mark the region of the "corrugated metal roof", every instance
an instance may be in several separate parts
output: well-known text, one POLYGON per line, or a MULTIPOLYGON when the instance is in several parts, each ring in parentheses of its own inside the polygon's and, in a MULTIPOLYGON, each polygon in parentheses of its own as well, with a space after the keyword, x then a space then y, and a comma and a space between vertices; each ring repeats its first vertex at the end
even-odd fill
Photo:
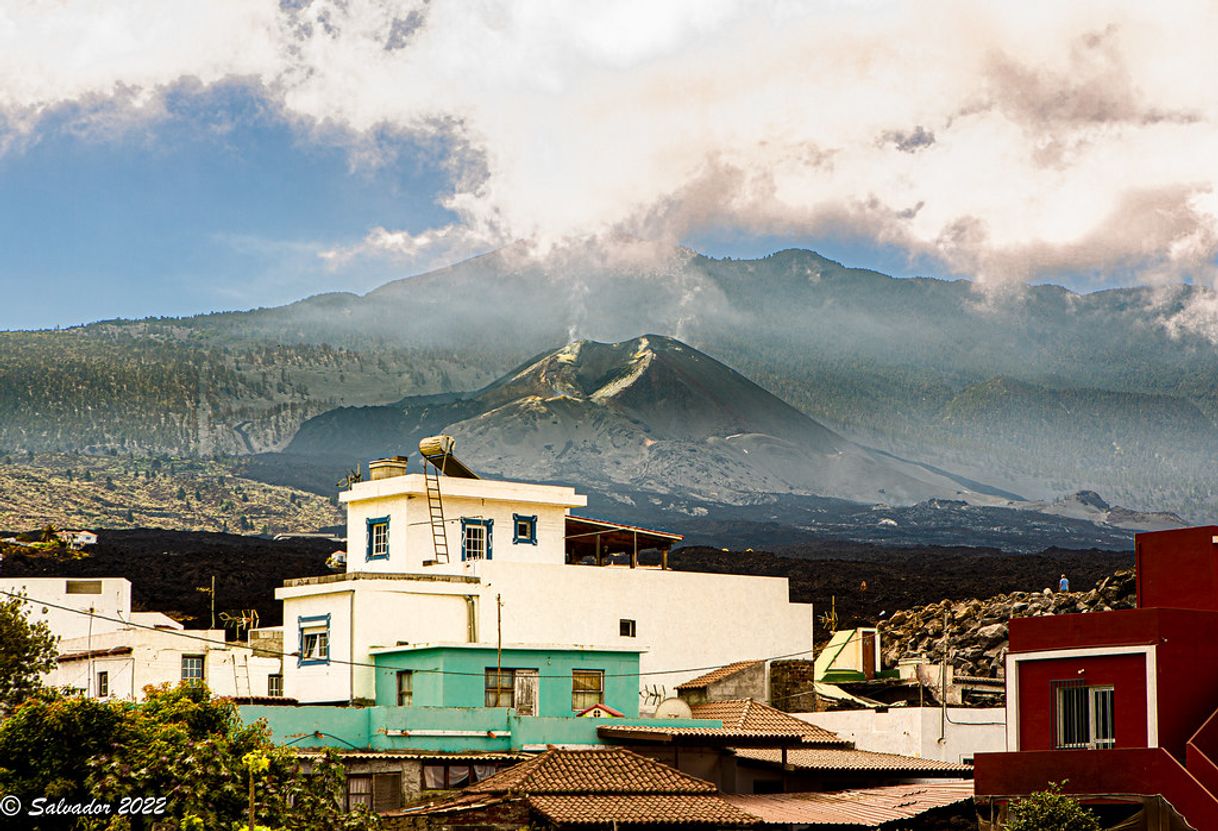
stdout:
POLYGON ((965 780, 828 792, 794 793, 766 795, 737 794, 725 795, 725 799, 737 807, 769 824, 852 826, 874 828, 893 822, 905 821, 931 810, 965 802, 973 797, 973 782, 965 780))
MULTIPOLYGON (((340 759, 370 760, 375 759, 406 759, 427 761, 432 760, 439 762, 466 761, 474 762, 481 761, 518 761, 533 758, 535 754, 507 752, 452 752, 412 750, 359 751, 349 750, 345 751, 336 749, 335 752, 340 759)), ((325 754, 321 751, 311 749, 298 751, 296 755, 305 758, 319 758, 325 754)))

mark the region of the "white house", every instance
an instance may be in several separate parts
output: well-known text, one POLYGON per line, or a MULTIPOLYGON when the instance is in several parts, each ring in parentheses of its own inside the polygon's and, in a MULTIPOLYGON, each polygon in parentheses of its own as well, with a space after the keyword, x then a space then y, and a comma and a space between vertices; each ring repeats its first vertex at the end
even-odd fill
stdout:
POLYGON ((183 630, 128 628, 60 641, 59 665, 42 679, 49 686, 72 688, 94 698, 141 699, 145 686, 189 682, 205 682, 214 695, 241 698, 262 698, 282 695, 281 659, 257 656, 253 650, 243 644, 225 643, 225 630, 183 630))
POLYGON ((22 577, 18 578, 0 578, 0 590, 7 594, 20 593, 26 596, 25 610, 31 622, 46 622, 54 635, 62 639, 70 639, 122 629, 133 623, 160 628, 183 629, 182 624, 159 612, 131 612, 131 582, 125 578, 93 578, 22 577))
POLYGON ((131 608, 131 584, 126 578, 69 579, 63 578, 11 578, 0 580, 0 591, 24 595, 26 616, 33 622, 46 622, 59 641, 59 665, 42 678, 47 685, 74 688, 96 698, 140 698, 146 685, 203 680, 216 695, 242 697, 282 696, 281 658, 259 656, 246 645, 226 643, 224 630, 185 631, 182 624, 159 612, 133 612, 131 608))
POLYGON ((302 702, 339 702, 374 698, 373 650, 396 645, 451 642, 512 646, 550 644, 641 650, 640 690, 653 691, 653 701, 670 694, 677 684, 707 670, 738 660, 803 653, 812 649, 813 615, 811 605, 790 603, 787 579, 671 571, 667 567, 667 551, 681 536, 576 516, 570 511, 586 506, 586 498, 568 487, 479 479, 454 460, 446 477, 407 472, 404 458, 373 462, 371 481, 355 483, 340 496, 348 511, 346 572, 288 581, 275 594, 284 604, 285 650, 297 656, 284 659, 285 694, 302 702), (652 547, 663 552, 660 566, 640 567, 636 552, 652 547))

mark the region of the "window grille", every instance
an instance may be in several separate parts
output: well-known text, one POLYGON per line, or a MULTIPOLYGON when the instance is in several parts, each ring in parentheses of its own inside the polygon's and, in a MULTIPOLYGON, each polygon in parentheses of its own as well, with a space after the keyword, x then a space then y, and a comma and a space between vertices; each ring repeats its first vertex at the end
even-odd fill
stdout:
POLYGON ((1115 747, 1115 693, 1113 685, 1088 685, 1085 680, 1054 682, 1054 689, 1056 734, 1055 749, 1103 749, 1115 747))

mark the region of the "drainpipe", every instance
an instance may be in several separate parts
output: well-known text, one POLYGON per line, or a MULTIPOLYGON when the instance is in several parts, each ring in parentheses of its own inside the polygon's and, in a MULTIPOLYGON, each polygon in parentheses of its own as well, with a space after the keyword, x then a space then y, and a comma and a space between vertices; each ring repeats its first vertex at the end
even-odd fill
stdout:
POLYGON ((354 678, 355 672, 355 589, 348 590, 349 598, 349 650, 348 657, 349 679, 349 699, 352 703, 355 698, 354 694, 355 690, 354 678))

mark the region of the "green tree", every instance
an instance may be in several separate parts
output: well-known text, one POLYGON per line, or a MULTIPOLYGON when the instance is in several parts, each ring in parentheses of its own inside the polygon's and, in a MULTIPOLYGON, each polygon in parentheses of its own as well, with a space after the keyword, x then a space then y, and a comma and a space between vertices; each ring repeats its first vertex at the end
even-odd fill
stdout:
POLYGON ((1078 800, 1061 792, 1063 783, 1049 783, 1047 790, 1034 793, 1013 803, 1009 810, 1006 826, 1007 831, 1100 831, 1101 827, 1095 815, 1080 804, 1078 800))
MULTIPOLYGON (((234 702, 214 699, 204 685, 194 684, 146 689, 145 702, 98 701, 47 690, 25 701, 0 727, 0 794, 15 794, 24 799, 44 794, 74 801, 96 800, 116 804, 124 797, 165 796, 165 810, 143 827, 158 831, 187 828, 238 830, 247 828, 252 797, 256 825, 287 831, 363 831, 379 827, 379 818, 364 809, 348 812, 343 806, 344 777, 341 766, 332 754, 318 761, 309 775, 299 772, 293 751, 274 745, 264 724, 242 722, 234 702)), ((127 831, 127 817, 80 820, 72 827, 81 831, 127 831)))
POLYGON ((54 668, 56 664, 58 640, 44 621, 33 623, 28 618, 24 593, 11 596, 0 594, 0 715, 14 708, 41 687, 40 675, 54 668))

